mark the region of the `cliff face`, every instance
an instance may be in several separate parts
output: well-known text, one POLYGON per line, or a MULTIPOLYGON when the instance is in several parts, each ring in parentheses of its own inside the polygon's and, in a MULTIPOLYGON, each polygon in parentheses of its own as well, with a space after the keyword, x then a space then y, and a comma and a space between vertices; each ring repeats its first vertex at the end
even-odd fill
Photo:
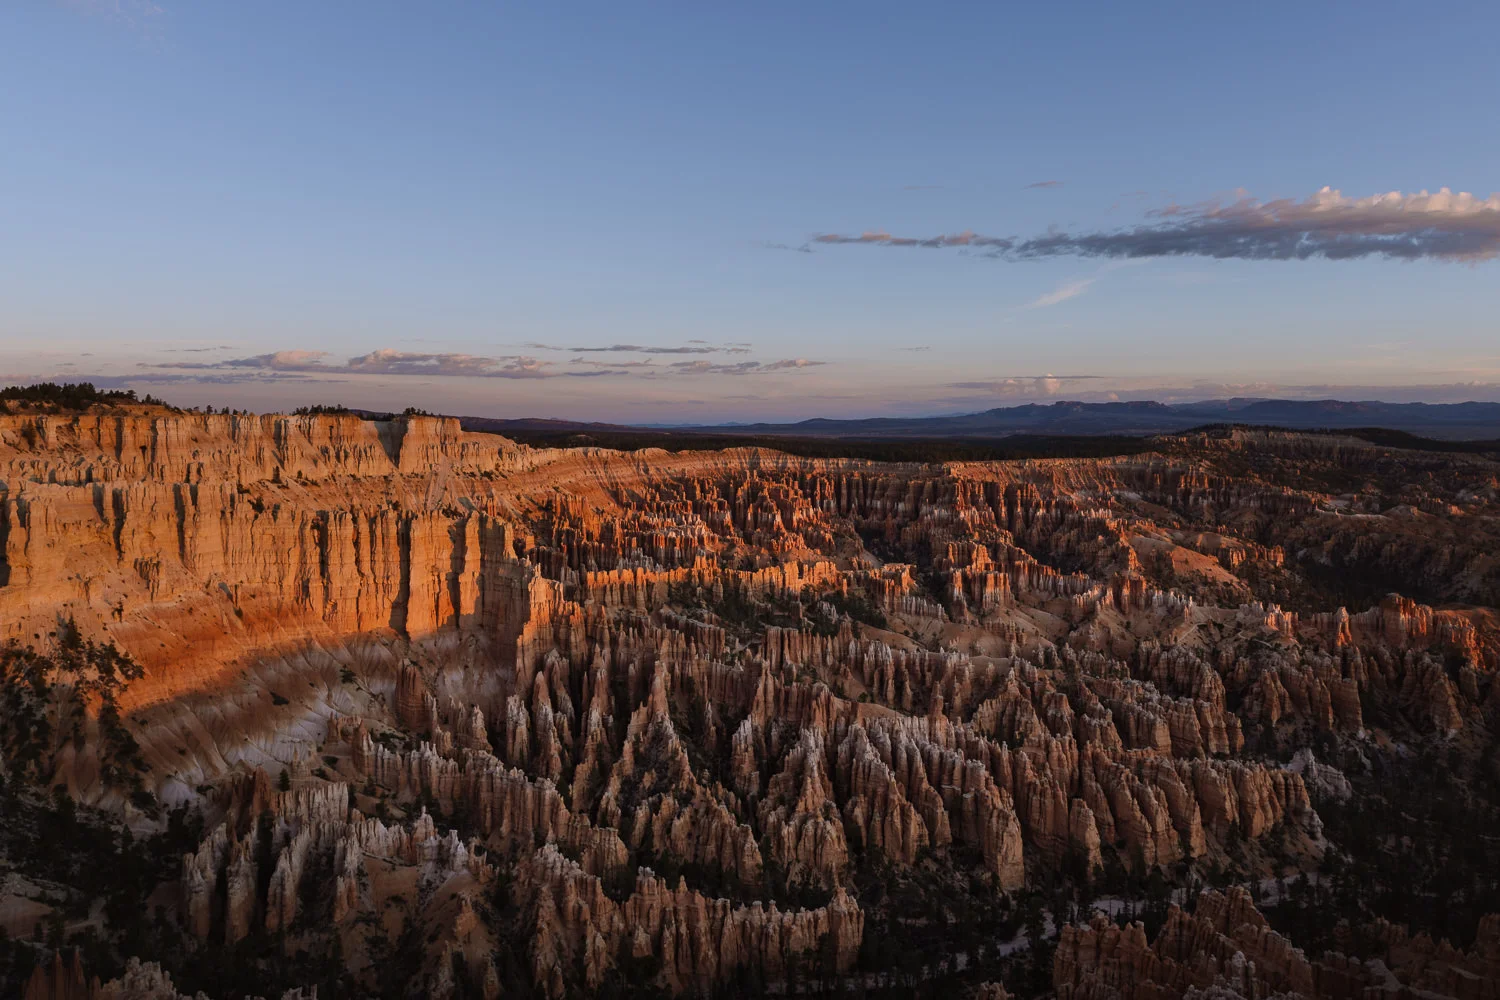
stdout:
MULTIPOLYGON (((1347 802, 1348 782, 1336 768, 1289 752, 1310 739, 1356 740, 1378 719, 1445 736, 1479 729, 1496 705, 1494 629, 1484 613, 1390 597, 1363 612, 1298 611, 1254 596, 1294 572, 1257 518, 1316 519, 1316 495, 1208 475, 1203 455, 936 467, 797 458, 753 450, 677 454, 531 450, 439 420, 141 413, 0 419, 0 635, 45 651, 72 631, 125 652, 142 668, 116 702, 147 769, 135 790, 104 765, 122 741, 101 709, 44 748, 49 781, 149 832, 167 824, 154 802, 202 817, 205 831, 157 895, 191 948, 242 947, 270 939, 282 955, 337 945, 358 982, 395 960, 427 995, 495 995, 518 973, 549 997, 624 982, 684 992, 853 972, 882 952, 861 943, 907 918, 866 893, 886 873, 937 879, 975 908, 1063 873, 1084 885, 1210 869, 1316 868, 1330 847, 1310 791, 1347 802)), ((1234 898, 1175 916, 1152 947, 1131 929, 1073 928, 1058 949, 1059 987, 1090 998, 1101 962, 1147 983, 1170 962, 1169 987, 1246 986, 1228 948, 1251 949, 1260 984, 1300 992, 1306 973, 1234 898)))
POLYGON ((11 448, 4 467, 6 476, 69 485, 98 483, 227 481, 239 483, 326 478, 330 476, 375 477, 397 474, 425 474, 448 463, 465 472, 495 471, 497 456, 518 451, 508 440, 493 435, 465 435, 454 418, 407 417, 385 422, 368 421, 354 416, 219 415, 175 414, 147 410, 132 414, 29 415, 0 413, 0 441, 11 448))
POLYGON ((1227 996, 1254 997, 1277 994, 1314 997, 1314 971, 1307 959, 1269 926, 1244 890, 1236 888, 1223 895, 1209 890, 1199 897, 1192 915, 1173 905, 1156 940, 1147 945, 1143 924, 1118 927, 1099 915, 1086 927, 1065 926, 1054 957, 1054 983, 1060 1000, 1116 994, 1122 998, 1184 996, 1192 990, 1217 989, 1227 996))
POLYGON ((0 589, 0 617, 10 638, 27 639, 61 608, 108 635, 147 666, 147 678, 127 695, 132 709, 213 683, 215 669, 275 646, 386 629, 412 636, 484 623, 514 643, 533 602, 547 602, 546 587, 517 565, 507 523, 479 508, 454 505, 445 481, 482 461, 491 476, 514 449, 464 440, 455 422, 421 417, 384 426, 351 418, 245 418, 224 416, 133 418, 38 419, 42 438, 62 452, 22 453, 7 461, 3 528, 6 586, 0 589))

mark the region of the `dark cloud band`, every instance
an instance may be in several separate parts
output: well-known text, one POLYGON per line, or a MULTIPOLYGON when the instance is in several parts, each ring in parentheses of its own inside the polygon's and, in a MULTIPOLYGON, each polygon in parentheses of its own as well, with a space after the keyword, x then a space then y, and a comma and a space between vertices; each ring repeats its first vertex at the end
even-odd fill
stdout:
POLYGON ((924 238, 900 237, 879 231, 857 235, 823 234, 812 237, 812 243, 977 250, 985 256, 1012 261, 1055 257, 1140 258, 1179 256, 1257 260, 1352 259, 1374 257, 1407 260, 1477 261, 1500 255, 1500 194, 1485 199, 1444 189, 1407 195, 1397 192, 1360 199, 1345 198, 1339 191, 1326 187, 1308 199, 1260 201, 1245 197, 1227 204, 1168 206, 1150 213, 1151 222, 1122 230, 1078 233, 1054 232, 1027 239, 983 236, 970 231, 924 238))

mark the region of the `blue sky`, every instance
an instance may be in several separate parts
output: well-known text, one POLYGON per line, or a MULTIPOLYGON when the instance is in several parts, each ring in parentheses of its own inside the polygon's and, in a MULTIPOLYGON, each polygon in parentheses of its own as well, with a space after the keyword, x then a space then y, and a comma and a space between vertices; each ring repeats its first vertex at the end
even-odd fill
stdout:
POLYGON ((1493 50, 1500 5, 1475 4, 971 4, 537 5, 257 0, 10 0, 0 12, 0 375, 124 381, 179 402, 271 408, 321 401, 495 415, 662 421, 949 412, 1044 398, 1194 398, 1233 394, 1500 400, 1499 201, 1500 134, 1487 110, 1500 86, 1493 50), (1257 259, 1327 221, 1321 248, 1395 239, 1408 260, 1382 242, 1347 258, 1257 259), (1003 251, 827 241, 871 232, 921 240, 967 232, 1013 242, 1003 251), (1474 204, 1362 200, 1446 188, 1475 195, 1474 204), (1326 186, 1343 193, 1329 213, 1293 208, 1326 186), (1050 231, 1068 237, 1062 250, 1031 251, 1050 231), (1256 251, 1221 236, 1248 223, 1256 251))

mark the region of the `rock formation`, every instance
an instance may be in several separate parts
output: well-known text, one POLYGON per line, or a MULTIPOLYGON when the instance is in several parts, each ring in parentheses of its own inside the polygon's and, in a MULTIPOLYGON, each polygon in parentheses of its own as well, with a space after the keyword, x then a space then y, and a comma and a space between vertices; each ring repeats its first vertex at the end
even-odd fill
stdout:
POLYGON ((1252 1000, 1259 997, 1347 1000, 1358 997, 1387 996, 1486 1000, 1500 995, 1500 913, 1484 918, 1472 950, 1466 952, 1421 936, 1410 938, 1405 928, 1382 922, 1368 929, 1380 941, 1382 955, 1363 959, 1333 951, 1311 961, 1287 939, 1274 931, 1243 888, 1203 892, 1191 914, 1173 905, 1157 938, 1149 944, 1141 922, 1120 926, 1097 914, 1088 925, 1063 927, 1054 957, 1053 978, 1058 1000, 1216 997, 1222 1000, 1252 1000))
MULTIPOLYGON (((140 666, 110 708, 38 682, 73 728, 50 733, 33 758, 50 786, 146 835, 165 834, 174 807, 204 825, 151 898, 192 949, 266 946, 284 957, 338 946, 352 981, 366 983, 399 951, 415 990, 492 996, 518 974, 549 997, 621 982, 689 993, 753 981, 777 989, 811 962, 835 977, 890 958, 864 934, 911 926, 863 889, 893 873, 930 880, 932 905, 989 906, 1062 873, 1089 890, 1232 869, 1247 879, 1285 870, 1316 872, 1331 849, 1319 809, 1358 801, 1349 760, 1384 751, 1376 736, 1452 742, 1477 762, 1500 703, 1492 577, 1494 491, 1434 518, 1441 528, 1331 514, 1376 501, 1320 493, 1320 475, 1385 456, 1277 434, 1171 439, 1159 453, 1111 459, 929 465, 800 458, 756 449, 679 453, 532 449, 437 418, 237 416, 139 409, 71 415, 0 414, 0 627, 12 660, 56 655, 75 632, 140 666), (1329 565, 1410 585, 1425 601, 1393 594, 1344 611, 1345 593, 1319 590, 1329 565), (106 765, 131 745, 143 763, 135 785, 106 765), (1399 569, 1418 554, 1439 560, 1455 577, 1399 569)), ((1234 890, 1171 912, 1159 936, 1097 922, 1063 930, 1055 960, 1061 997, 1313 994, 1338 962, 1302 959, 1234 890)), ((118 980, 95 985, 60 957, 37 973, 45 996, 171 996, 170 976, 145 955, 118 980)), ((1415 457, 1430 497, 1468 495, 1489 466, 1415 457)), ((1412 980, 1460 995, 1463 963, 1444 953, 1412 980)), ((1410 492, 1392 465, 1380 488, 1410 492)), ((1426 955, 1415 935, 1390 947, 1426 955)), ((25 913, 52 911, 34 892, 25 913)))

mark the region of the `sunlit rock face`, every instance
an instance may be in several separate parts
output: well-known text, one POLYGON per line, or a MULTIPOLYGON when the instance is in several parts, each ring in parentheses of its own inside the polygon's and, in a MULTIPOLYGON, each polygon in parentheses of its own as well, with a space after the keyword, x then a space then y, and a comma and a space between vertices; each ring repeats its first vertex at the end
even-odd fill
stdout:
MULTIPOLYGON (((1195 886, 1349 869, 1343 841, 1319 811, 1348 812, 1390 748, 1448 741, 1462 766, 1482 767, 1496 708, 1496 476, 1488 459, 1396 453, 1346 439, 1264 433, 1175 438, 1130 458, 931 465, 798 458, 759 449, 678 453, 532 449, 443 419, 209 415, 144 408, 73 415, 0 414, 0 637, 49 657, 67 640, 112 646, 141 668, 104 701, 72 678, 47 690, 72 706, 38 746, 15 808, 45 810, 50 785, 162 853, 146 882, 155 936, 128 935, 129 916, 106 906, 100 927, 120 966, 95 970, 49 951, 33 975, 39 996, 164 996, 216 987, 209 956, 244 955, 264 996, 334 983, 357 992, 397 976, 411 995, 462 997, 650 988, 680 994, 937 981, 999 997, 1046 948, 1060 997, 1341 995, 1334 980, 1375 988, 1367 956, 1303 957, 1239 889, 1189 897, 1195 886), (1111 917, 1147 890, 1181 904, 1152 929, 1061 912, 1106 896, 1111 917), (139 749, 139 768, 111 767, 124 731, 139 749), (1044 941, 1016 935, 1036 907, 1044 941), (150 948, 126 968, 123 941, 150 948)), ((0 898, 12 938, 100 889, 51 866, 0 898)), ((1412 987, 1464 997, 1463 976, 1492 959, 1493 921, 1475 947, 1412 987)))

